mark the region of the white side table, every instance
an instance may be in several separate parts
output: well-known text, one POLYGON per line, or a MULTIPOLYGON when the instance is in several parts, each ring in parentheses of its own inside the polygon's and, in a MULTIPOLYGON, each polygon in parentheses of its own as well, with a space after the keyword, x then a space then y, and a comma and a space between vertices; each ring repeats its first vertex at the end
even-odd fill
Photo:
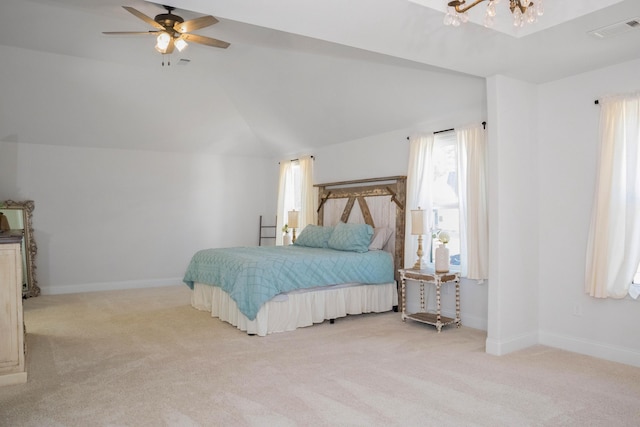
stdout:
POLYGON ((459 273, 455 272, 438 273, 428 270, 401 269, 399 272, 401 277, 402 309, 402 319, 404 322, 408 318, 420 322, 432 325, 436 327, 439 334, 443 326, 455 323, 459 329, 461 325, 460 304, 460 282, 459 273), (448 283, 455 283, 456 293, 456 318, 445 317, 441 315, 441 286, 448 283), (406 281, 418 281, 420 288, 420 311, 415 313, 406 313, 406 281), (436 289, 436 313, 426 312, 425 296, 425 284, 434 285, 436 289))

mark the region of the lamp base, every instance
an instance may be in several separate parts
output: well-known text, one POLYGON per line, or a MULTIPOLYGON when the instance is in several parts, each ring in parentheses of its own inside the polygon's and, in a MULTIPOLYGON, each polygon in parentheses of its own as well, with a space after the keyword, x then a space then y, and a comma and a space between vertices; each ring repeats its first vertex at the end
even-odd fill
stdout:
POLYGON ((422 235, 418 235, 418 245, 417 256, 418 258, 412 269, 417 270, 422 270, 424 265, 423 264, 422 260, 423 254, 422 239, 422 235))

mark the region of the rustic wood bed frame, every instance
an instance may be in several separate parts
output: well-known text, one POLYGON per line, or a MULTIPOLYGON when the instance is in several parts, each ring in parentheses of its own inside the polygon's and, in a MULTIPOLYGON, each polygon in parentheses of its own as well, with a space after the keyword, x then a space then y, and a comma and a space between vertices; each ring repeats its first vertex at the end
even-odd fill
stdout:
MULTIPOLYGON (((341 218, 341 222, 347 222, 356 200, 366 223, 375 228, 374 220, 369 210, 365 197, 380 196, 389 196, 396 205, 395 241, 394 260, 395 269, 394 274, 396 281, 400 285, 400 276, 398 270, 404 268, 404 253, 406 206, 406 176, 394 176, 319 184, 315 185, 318 189, 318 225, 324 225, 324 205, 328 199, 348 199, 341 218)), ((397 292, 400 296, 400 288, 397 292)))

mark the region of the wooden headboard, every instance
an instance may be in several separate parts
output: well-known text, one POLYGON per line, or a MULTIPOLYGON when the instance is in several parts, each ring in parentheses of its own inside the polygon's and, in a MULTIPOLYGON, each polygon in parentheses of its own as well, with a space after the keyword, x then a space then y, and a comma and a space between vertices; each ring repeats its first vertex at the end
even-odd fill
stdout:
MULTIPOLYGON (((394 229, 395 238, 393 247, 394 267, 394 276, 397 282, 400 283, 398 269, 404 268, 405 211, 406 207, 406 176, 397 176, 318 184, 314 186, 318 188, 318 225, 325 225, 326 220, 325 213, 325 204, 331 199, 347 199, 339 221, 344 222, 349 222, 356 200, 364 222, 374 227, 390 227, 394 229), (377 224, 368 206, 367 199, 374 197, 385 197, 395 208, 395 224, 377 224)), ((333 223, 337 223, 337 219, 332 219, 333 223)))

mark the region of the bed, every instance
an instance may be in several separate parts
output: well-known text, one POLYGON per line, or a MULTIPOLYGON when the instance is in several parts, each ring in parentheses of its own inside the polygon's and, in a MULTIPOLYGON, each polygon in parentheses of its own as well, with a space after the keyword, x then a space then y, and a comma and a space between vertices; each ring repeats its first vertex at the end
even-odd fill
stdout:
POLYGON ((192 290, 191 303, 194 308, 205 311, 251 335, 265 336, 272 333, 289 331, 349 315, 384 312, 398 308, 398 271, 403 265, 406 177, 386 177, 372 179, 331 183, 318 185, 318 225, 308 225, 299 235, 295 245, 290 246, 205 249, 194 254, 185 274, 184 281, 192 290))

